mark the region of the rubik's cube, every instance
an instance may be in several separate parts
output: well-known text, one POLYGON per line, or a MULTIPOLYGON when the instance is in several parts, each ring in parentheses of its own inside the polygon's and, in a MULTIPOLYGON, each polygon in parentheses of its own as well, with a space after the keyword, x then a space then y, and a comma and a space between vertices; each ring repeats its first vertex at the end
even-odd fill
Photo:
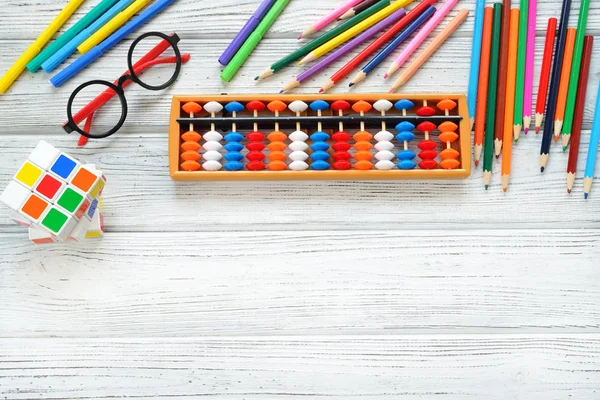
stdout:
POLYGON ((92 165, 83 165, 78 161, 44 141, 40 141, 27 160, 23 164, 0 196, 0 200, 12 210, 11 218, 18 224, 28 228, 30 240, 37 244, 58 242, 67 240, 78 241, 103 236, 104 228, 102 211, 101 196, 106 180, 103 174, 92 165))

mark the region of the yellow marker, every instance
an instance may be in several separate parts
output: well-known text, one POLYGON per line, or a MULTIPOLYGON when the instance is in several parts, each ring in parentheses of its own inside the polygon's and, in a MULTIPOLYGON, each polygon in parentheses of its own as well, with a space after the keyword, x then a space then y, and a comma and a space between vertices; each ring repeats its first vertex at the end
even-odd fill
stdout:
POLYGON ((366 19, 344 32, 309 53, 306 57, 297 64, 301 65, 314 60, 334 49, 362 32, 401 8, 411 3, 414 0, 396 0, 395 2, 366 19))
POLYGON ((99 44, 128 21, 133 16, 140 11, 144 7, 152 0, 137 0, 127 8, 113 18, 80 45, 77 48, 80 53, 84 54, 99 44))
POLYGON ((25 69, 27 64, 35 58, 41 51, 45 45, 49 42, 52 37, 64 24, 69 18, 79 7, 85 0, 70 0, 66 6, 45 29, 40 35, 18 59, 0 80, 0 93, 4 93, 25 69))

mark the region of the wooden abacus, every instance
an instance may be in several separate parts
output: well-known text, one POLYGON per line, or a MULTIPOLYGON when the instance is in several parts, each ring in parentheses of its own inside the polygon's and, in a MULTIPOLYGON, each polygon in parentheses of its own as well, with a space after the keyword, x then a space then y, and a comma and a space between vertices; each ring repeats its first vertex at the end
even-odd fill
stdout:
POLYGON ((268 95, 174 96, 171 109, 169 139, 169 161, 171 177, 176 180, 301 180, 450 179, 469 177, 471 167, 471 142, 466 98, 464 94, 372 94, 332 95, 268 95))

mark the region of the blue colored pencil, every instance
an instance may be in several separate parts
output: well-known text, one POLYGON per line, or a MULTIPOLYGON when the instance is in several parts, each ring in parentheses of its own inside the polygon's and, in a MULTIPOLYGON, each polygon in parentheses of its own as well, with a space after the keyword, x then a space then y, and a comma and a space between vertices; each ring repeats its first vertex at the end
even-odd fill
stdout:
POLYGON ((430 6, 400 33, 382 50, 365 65, 352 81, 349 85, 351 87, 358 83, 366 78, 368 74, 372 71, 382 62, 401 44, 405 41, 428 20, 435 14, 436 10, 435 6, 430 6))
POLYGON ((468 94, 467 98, 469 115, 471 120, 471 126, 473 126, 476 110, 479 77, 479 73, 481 58, 481 52, 483 32, 483 21, 485 4, 485 0, 477 0, 475 11, 474 31, 472 45, 471 61, 468 94))
POLYGON ((585 172, 584 175, 584 195, 585 199, 588 199, 592 186, 595 170, 598 151, 598 147, 600 142, 600 86, 599 86, 594 117, 594 121, 592 127, 585 172))

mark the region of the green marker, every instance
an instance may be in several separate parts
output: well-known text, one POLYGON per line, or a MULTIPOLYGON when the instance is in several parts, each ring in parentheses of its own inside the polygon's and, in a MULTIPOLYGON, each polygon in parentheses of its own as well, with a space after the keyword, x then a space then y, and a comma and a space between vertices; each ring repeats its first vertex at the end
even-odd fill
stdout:
POLYGON ((32 61, 27 64, 27 68, 31 73, 38 71, 43 63, 55 54, 60 49, 74 38, 82 31, 90 25, 116 3, 119 0, 103 0, 87 14, 74 25, 51 44, 43 51, 35 57, 32 61))
POLYGON ((529 0, 520 0, 520 15, 518 48, 517 59, 516 92, 514 107, 514 134, 515 142, 519 140, 520 135, 523 125, 523 110, 525 83, 526 54, 527 44, 529 0))
POLYGON ((491 181, 493 159, 494 153, 494 143, 495 135, 494 135, 497 99, 497 92, 499 68, 499 62, 500 44, 502 21, 502 3, 494 3, 494 13, 492 33, 492 41, 490 57, 490 67, 488 91, 488 99, 484 149, 484 153, 483 174, 486 191, 491 181))
POLYGON ((270 10, 255 30, 244 43, 220 75, 221 79, 228 82, 232 79, 251 53, 256 47, 264 35, 272 25, 287 5, 290 0, 277 0, 277 1, 270 10))
POLYGON ((577 92, 580 75, 582 56, 589 10, 590 0, 582 0, 580 7, 580 11, 575 44, 567 98, 566 108, 562 132, 563 134, 562 139, 563 151, 566 151, 571 137, 577 92))
POLYGON ((312 41, 303 46, 299 49, 276 62, 268 68, 260 75, 255 78, 255 80, 263 79, 282 69, 286 66, 300 58, 305 56, 313 50, 344 32, 353 26, 364 20, 379 11, 390 5, 390 0, 381 0, 357 15, 312 41))

